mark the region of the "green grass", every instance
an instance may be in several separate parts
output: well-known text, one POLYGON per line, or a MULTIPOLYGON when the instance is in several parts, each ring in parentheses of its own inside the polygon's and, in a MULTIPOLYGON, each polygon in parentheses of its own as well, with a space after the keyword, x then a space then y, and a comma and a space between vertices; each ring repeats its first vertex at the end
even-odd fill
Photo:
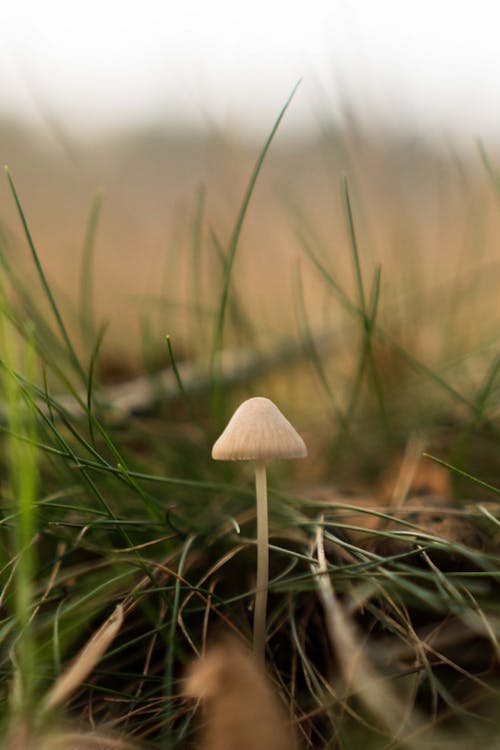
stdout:
MULTIPOLYGON (((154 406, 140 414, 117 414, 99 371, 104 329, 93 308, 92 264, 101 197, 93 199, 84 243, 78 310, 66 312, 49 280, 12 174, 6 174, 36 274, 27 282, 6 239, 1 246, 2 439, 4 444, 0 545, 1 611, 0 710, 3 727, 24 725, 37 736, 55 722, 97 727, 149 747, 186 748, 194 742, 200 714, 180 695, 186 666, 203 651, 206 640, 225 627, 250 638, 255 564, 253 482, 245 467, 210 461, 210 448, 230 411, 247 395, 271 395, 310 441, 311 464, 320 461, 319 471, 296 465, 271 467, 271 572, 267 668, 289 707, 304 748, 464 747, 493 741, 499 701, 494 666, 499 655, 498 483, 498 336, 491 321, 476 320, 477 337, 446 342, 446 356, 436 355, 417 339, 430 333, 426 315, 433 288, 410 289, 404 315, 398 317, 393 290, 386 288, 384 264, 369 262, 356 217, 363 212, 354 176, 339 177, 352 286, 336 275, 336 254, 325 247, 307 215, 287 200, 287 209, 302 252, 295 300, 279 300, 297 311, 298 325, 273 346, 293 353, 267 368, 262 319, 240 298, 236 253, 269 148, 287 108, 287 102, 260 151, 226 243, 207 218, 205 191, 198 191, 189 250, 198 294, 195 333, 209 342, 197 348, 196 378, 175 355, 186 343, 168 328, 156 343, 171 366, 178 392, 162 398, 162 384, 153 371, 149 380, 154 406), (458 502, 444 509, 433 527, 414 509, 356 502, 375 492, 381 476, 416 432, 425 434, 427 458, 449 471, 458 502), (54 717, 43 712, 43 699, 75 655, 121 602, 125 613, 124 627, 54 717), (222 367, 225 340, 256 349, 257 365, 238 379, 222 367), (315 293, 323 295, 331 324, 319 335, 311 323, 303 268, 316 275, 315 293), (200 257, 211 252, 214 270, 212 298, 203 300, 200 257), (358 651, 358 669, 350 670, 343 654, 358 651), (440 523, 454 524, 454 536, 442 538, 440 523), (329 499, 315 489, 318 482, 329 489, 329 499), (409 320, 410 333, 398 329, 409 320), (398 731, 401 710, 407 716, 398 731)), ((454 279, 440 287, 452 311, 469 302, 454 279)), ((484 180, 497 173, 483 148, 484 180)))
POLYGON ((2 556, 8 568, 12 591, 3 593, 12 596, 13 623, 15 628, 15 634, 11 649, 11 658, 14 665, 12 696, 12 710, 15 714, 26 715, 33 710, 37 681, 36 640, 32 621, 34 604, 34 584, 37 567, 36 539, 37 529, 38 462, 37 457, 37 431, 35 415, 30 406, 30 382, 35 374, 35 359, 28 326, 24 340, 20 338, 9 320, 10 311, 6 295, 2 289, 1 300, 2 315, 0 333, 0 341, 3 354, 2 369, 2 391, 8 437, 6 444, 6 467, 9 480, 5 488, 6 509, 11 519, 12 529, 2 556), (21 382, 19 374, 23 375, 28 381, 21 382), (16 437, 22 434, 26 438, 22 441, 16 437))

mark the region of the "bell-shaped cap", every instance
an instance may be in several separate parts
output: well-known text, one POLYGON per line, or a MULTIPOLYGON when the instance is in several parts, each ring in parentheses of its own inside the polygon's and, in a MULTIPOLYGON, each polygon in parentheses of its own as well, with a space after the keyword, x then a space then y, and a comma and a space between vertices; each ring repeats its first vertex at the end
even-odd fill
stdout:
POLYGON ((290 423, 272 401, 263 397, 254 397, 243 402, 234 413, 225 429, 215 443, 212 450, 212 458, 216 460, 250 460, 265 461, 275 459, 286 459, 301 458, 307 456, 307 449, 303 440, 290 423))

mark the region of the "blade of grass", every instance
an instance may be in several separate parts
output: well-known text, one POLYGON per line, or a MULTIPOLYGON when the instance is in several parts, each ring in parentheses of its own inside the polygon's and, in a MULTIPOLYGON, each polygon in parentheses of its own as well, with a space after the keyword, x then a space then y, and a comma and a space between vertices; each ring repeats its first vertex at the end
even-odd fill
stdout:
POLYGON ((355 229, 347 179, 344 174, 342 177, 342 190, 348 226, 348 231, 354 270, 356 284, 359 302, 359 306, 363 316, 366 321, 366 304, 363 280, 355 229))
POLYGON ((167 333, 166 339, 169 357, 171 365, 180 393, 188 403, 190 401, 184 386, 178 370, 176 360, 173 351, 171 340, 171 336, 167 333))
POLYGON ((16 274, 13 267, 8 261, 3 250, 0 248, 0 262, 5 278, 14 292, 19 303, 19 307, 23 315, 16 314, 17 311, 8 306, 4 306, 3 312, 20 333, 24 336, 27 319, 36 321, 36 329, 33 333, 33 342, 41 359, 44 352, 50 352, 53 359, 59 359, 67 357, 67 351, 49 325, 35 300, 35 296, 27 289, 23 279, 16 274))
POLYGON ((89 369, 87 381, 87 399, 86 403, 88 416, 88 425, 91 442, 94 448, 96 448, 93 419, 90 416, 92 413, 94 377, 95 368, 103 340, 108 327, 108 323, 104 323, 98 332, 94 346, 92 351, 89 365, 89 369))
POLYGON ((192 235, 192 275, 194 287, 194 299, 197 306, 193 317, 195 328, 192 334, 192 341, 199 341, 199 337, 205 326, 203 318, 203 301, 204 297, 202 291, 202 241, 203 227, 205 216, 206 194, 205 185, 200 185, 196 191, 192 235))
MULTIPOLYGON (((254 338, 254 331, 252 323, 246 314, 240 301, 234 290, 234 281, 233 284, 233 292, 231 296, 228 300, 226 315, 226 320, 230 316, 236 330, 240 333, 247 343, 245 345, 249 347, 254 338)), ((216 232, 211 227, 210 234, 210 238, 222 267, 223 279, 228 269, 228 262, 224 248, 216 232)))
MULTIPOLYGON (((416 372, 426 376, 449 395, 457 402, 467 407, 473 416, 477 416, 477 406, 461 393, 454 388, 438 373, 422 362, 392 337, 379 325, 375 323, 372 334, 385 343, 406 362, 408 366, 416 372)), ((362 310, 350 300, 344 291, 331 275, 311 247, 309 243, 305 242, 302 241, 302 248, 324 281, 335 294, 344 308, 350 313, 359 317, 363 317, 362 310)))
POLYGON ((305 305, 301 271, 298 266, 296 277, 296 284, 297 292, 296 297, 297 303, 296 307, 298 320, 304 342, 306 352, 308 353, 317 376, 330 405, 334 418, 339 422, 344 433, 349 432, 349 424, 338 405, 334 396, 327 376, 313 335, 311 329, 305 305))
POLYGON ((6 165, 5 170, 10 189, 12 193, 30 251, 43 289, 53 313, 58 327, 67 349, 71 361, 75 369, 85 386, 86 382, 86 376, 77 356, 68 334, 49 284, 46 277, 33 241, 24 212, 21 205, 9 168, 6 165))
POLYGON ((482 162, 498 197, 500 198, 500 174, 496 167, 494 166, 482 141, 478 139, 477 145, 482 162))
POLYGON ((166 339, 169 357, 173 373, 179 389, 179 392, 183 398, 187 407, 191 419, 201 430, 203 433, 204 429, 198 416, 197 416, 195 407, 192 400, 184 386, 177 364, 172 345, 171 336, 167 334, 166 339))
POLYGON ((497 495, 500 495, 500 489, 488 483, 483 481, 467 472, 451 464, 428 453, 423 453, 422 456, 428 458, 452 472, 471 481, 481 487, 488 490, 497 495))
POLYGON ((489 368, 488 369, 482 385, 478 392, 475 403, 476 403, 477 417, 479 419, 485 410, 488 399, 491 394, 500 371, 500 354, 497 354, 493 359, 489 368))
POLYGON ((342 183, 342 189, 348 225, 348 231, 354 270, 359 303, 363 326, 363 339, 359 370, 360 385, 366 365, 369 367, 378 404, 382 423, 387 433, 387 415, 382 388, 373 356, 372 337, 374 330, 379 302, 380 290, 381 266, 377 267, 375 271, 370 304, 368 309, 365 293, 360 259, 347 178, 343 174, 342 183))
MULTIPOLYGON (((35 635, 31 617, 34 599, 34 583, 37 566, 35 544, 37 521, 37 500, 39 480, 38 469, 38 452, 36 446, 36 420, 15 375, 15 370, 20 366, 28 378, 32 378, 35 370, 35 360, 34 349, 20 339, 4 315, 0 315, 0 338, 5 364, 2 369, 1 382, 10 435, 7 440, 7 464, 12 508, 16 518, 14 527, 13 548, 18 557, 14 578, 15 612, 18 634, 15 652, 17 668, 15 676, 13 696, 14 707, 27 721, 34 701, 38 678, 35 635), (13 436, 18 433, 28 438, 22 441, 13 436)), ((4 291, 0 286, 0 295, 4 297, 4 291)))
POLYGON ((370 309, 368 317, 363 317, 363 336, 355 373, 352 379, 353 384, 346 409, 345 422, 350 425, 353 420, 355 411, 358 404, 365 371, 369 360, 371 349, 371 336, 374 328, 378 305, 380 284, 380 274, 376 273, 374 280, 370 309))
POLYGON ((298 80, 281 110, 261 151, 257 159, 241 204, 229 243, 218 314, 214 333, 214 337, 210 362, 210 367, 214 381, 218 380, 218 355, 222 347, 224 327, 232 270, 243 224, 258 177, 271 144, 300 83, 298 80))
POLYGON ((98 224, 104 196, 103 190, 99 189, 94 196, 91 204, 83 247, 80 272, 79 311, 80 327, 84 336, 92 338, 95 330, 95 325, 93 283, 93 264, 95 243, 98 224))
POLYGON ((174 659, 176 651, 176 638, 177 622, 180 605, 181 583, 184 567, 190 548, 195 540, 195 536, 189 536, 183 547, 179 561, 174 590, 174 595, 171 607, 170 616, 170 622, 166 642, 166 646, 167 650, 166 655, 164 685, 164 695, 166 696, 165 719, 165 723, 167 727, 167 732, 164 739, 164 747, 168 749, 174 746, 174 740, 170 726, 173 707, 174 683, 174 659))

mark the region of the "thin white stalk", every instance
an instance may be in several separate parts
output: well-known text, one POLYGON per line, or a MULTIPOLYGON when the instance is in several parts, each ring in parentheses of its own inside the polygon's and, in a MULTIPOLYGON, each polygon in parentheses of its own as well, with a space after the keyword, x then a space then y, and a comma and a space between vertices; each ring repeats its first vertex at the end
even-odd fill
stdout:
POLYGON ((269 545, 267 488, 266 467, 264 461, 258 461, 255 466, 256 503, 257 511, 257 579, 254 618, 253 646, 256 659, 263 662, 265 658, 266 626, 266 619, 269 567, 269 545))

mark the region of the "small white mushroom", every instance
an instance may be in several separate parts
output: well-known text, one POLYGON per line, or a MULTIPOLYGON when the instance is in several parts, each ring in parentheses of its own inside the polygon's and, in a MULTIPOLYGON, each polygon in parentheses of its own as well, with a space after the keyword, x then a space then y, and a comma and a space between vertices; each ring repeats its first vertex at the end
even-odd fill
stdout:
POLYGON ((212 458, 216 460, 255 460, 255 475, 257 510, 257 581, 254 617, 254 653, 258 659, 264 660, 266 632, 266 616, 269 567, 268 532, 268 514, 266 462, 275 459, 286 459, 301 458, 307 456, 307 449, 304 442, 290 423, 272 401, 263 397, 256 397, 247 400, 240 405, 233 415, 225 429, 213 446, 212 458))

